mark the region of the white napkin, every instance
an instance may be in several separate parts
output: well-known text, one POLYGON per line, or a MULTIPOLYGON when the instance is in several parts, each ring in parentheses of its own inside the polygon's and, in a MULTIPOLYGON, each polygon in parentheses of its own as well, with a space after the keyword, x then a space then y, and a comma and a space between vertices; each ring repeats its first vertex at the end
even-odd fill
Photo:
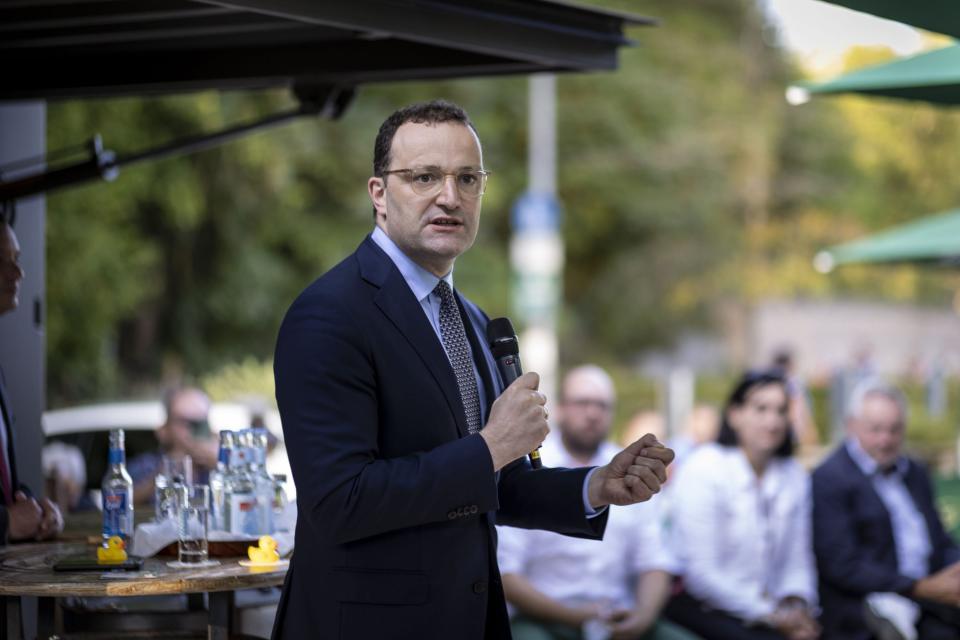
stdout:
POLYGON ((138 524, 135 530, 131 552, 134 556, 151 557, 168 545, 178 540, 178 533, 175 519, 167 518, 159 522, 150 522, 138 524))
POLYGON ((871 607, 875 615, 885 619, 897 629, 903 638, 907 640, 917 640, 918 634, 916 626, 921 614, 920 606, 915 602, 896 593, 882 592, 868 593, 866 604, 871 607))
MULTIPOLYGON (((130 553, 142 557, 151 557, 168 545, 178 540, 178 533, 175 518, 167 518, 162 521, 137 524, 130 553)), ((289 531, 277 531, 271 535, 278 544, 277 550, 281 557, 287 557, 294 549, 294 533, 296 518, 296 503, 290 503, 286 507, 282 516, 278 516, 274 526, 289 531)), ((208 541, 249 541, 253 547, 257 545, 258 536, 247 536, 234 534, 223 530, 210 530, 207 536, 208 541)))

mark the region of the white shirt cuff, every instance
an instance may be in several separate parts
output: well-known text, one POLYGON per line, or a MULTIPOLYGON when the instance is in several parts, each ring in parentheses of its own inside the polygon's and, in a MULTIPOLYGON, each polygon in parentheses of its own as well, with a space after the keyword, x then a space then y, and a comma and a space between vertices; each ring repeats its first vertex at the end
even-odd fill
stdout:
POLYGON ((584 506, 585 514, 588 519, 593 518, 600 515, 606 511, 607 507, 606 505, 602 507, 598 510, 593 508, 589 501, 588 492, 589 483, 592 476, 598 469, 600 467, 594 467, 587 474, 583 483, 582 496, 584 506))

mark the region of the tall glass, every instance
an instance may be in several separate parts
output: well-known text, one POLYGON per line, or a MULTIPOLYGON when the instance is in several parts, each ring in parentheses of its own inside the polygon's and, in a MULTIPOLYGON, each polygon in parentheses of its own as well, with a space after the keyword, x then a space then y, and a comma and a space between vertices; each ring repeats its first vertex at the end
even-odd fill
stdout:
POLYGON ((181 486, 176 489, 176 514, 178 526, 178 559, 181 564, 192 564, 203 563, 208 560, 208 521, 210 505, 210 491, 208 485, 181 486))
POLYGON ((175 511, 176 489, 181 486, 192 486, 193 478, 192 458, 188 455, 177 457, 164 455, 161 460, 160 468, 155 478, 155 519, 160 521, 173 516, 175 511))

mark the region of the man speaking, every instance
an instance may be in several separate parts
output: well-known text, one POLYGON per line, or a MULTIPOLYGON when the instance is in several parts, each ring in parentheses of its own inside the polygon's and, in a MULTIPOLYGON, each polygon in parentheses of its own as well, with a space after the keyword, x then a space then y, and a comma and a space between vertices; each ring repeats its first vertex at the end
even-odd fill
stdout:
POLYGON ((295 555, 287 575, 273 633, 274 639, 505 638, 511 637, 496 558, 494 522, 600 539, 606 523, 606 505, 645 501, 658 491, 674 454, 648 434, 599 468, 533 470, 525 458, 548 434, 546 402, 534 373, 526 373, 504 389, 484 336, 489 318, 453 288, 453 262, 475 242, 486 180, 479 137, 463 109, 438 101, 401 108, 382 124, 375 142, 373 175, 367 183, 375 214, 375 229, 348 258, 310 285, 291 306, 280 329, 275 358, 276 393, 299 502, 295 555))

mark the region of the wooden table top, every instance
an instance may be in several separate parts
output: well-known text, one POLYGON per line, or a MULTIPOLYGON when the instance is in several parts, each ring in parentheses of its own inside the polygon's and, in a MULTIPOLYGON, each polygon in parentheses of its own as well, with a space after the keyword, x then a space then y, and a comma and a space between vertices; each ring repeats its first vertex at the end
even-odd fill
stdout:
POLYGON ((0 547, 0 596, 30 596, 53 597, 80 596, 127 596, 192 593, 275 586, 282 585, 287 569, 286 565, 271 567, 244 567, 238 564, 240 557, 218 558, 220 566, 190 569, 169 568, 166 563, 174 558, 162 557, 146 558, 141 571, 82 571, 58 572, 53 570, 54 563, 63 557, 80 553, 89 553, 91 558, 96 558, 96 545, 83 542, 50 542, 30 544, 18 544, 0 547))

